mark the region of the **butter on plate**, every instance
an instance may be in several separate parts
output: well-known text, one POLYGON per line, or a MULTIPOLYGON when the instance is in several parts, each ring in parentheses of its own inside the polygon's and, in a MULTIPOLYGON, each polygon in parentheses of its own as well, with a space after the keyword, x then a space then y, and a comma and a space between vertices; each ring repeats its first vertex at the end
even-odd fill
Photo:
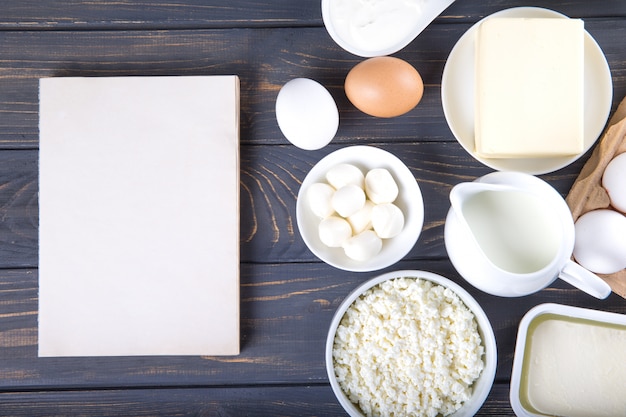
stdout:
POLYGON ((554 157, 580 154, 584 149, 584 22, 579 19, 555 18, 500 18, 494 17, 486 20, 478 26, 475 55, 475 150, 480 156, 494 158, 554 157))

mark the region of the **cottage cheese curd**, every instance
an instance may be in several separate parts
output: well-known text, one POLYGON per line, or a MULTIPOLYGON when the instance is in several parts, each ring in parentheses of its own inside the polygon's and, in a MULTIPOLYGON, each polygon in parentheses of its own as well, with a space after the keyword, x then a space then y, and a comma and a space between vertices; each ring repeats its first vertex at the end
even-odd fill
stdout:
POLYGON ((414 278, 396 278, 384 282, 368 290, 349 307, 338 326, 334 342, 333 355, 335 373, 340 386, 351 401, 359 406, 366 416, 426 416, 449 415, 459 409, 472 393, 472 385, 484 368, 483 356, 484 350, 474 315, 452 290, 424 279, 414 278))

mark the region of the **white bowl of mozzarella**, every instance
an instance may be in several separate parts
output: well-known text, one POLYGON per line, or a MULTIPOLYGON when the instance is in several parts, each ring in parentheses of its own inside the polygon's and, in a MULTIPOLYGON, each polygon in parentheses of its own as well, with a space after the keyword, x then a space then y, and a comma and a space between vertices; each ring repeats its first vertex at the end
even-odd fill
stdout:
POLYGON ((443 416, 464 417, 473 416, 482 406, 492 387, 496 372, 497 352, 494 333, 487 316, 473 297, 456 283, 439 275, 425 271, 403 270, 383 274, 360 285, 341 304, 334 316, 327 336, 325 358, 328 377, 332 388, 339 402, 348 414, 353 417, 396 415, 411 417, 443 416))
POLYGON ((391 153, 372 146, 352 146, 337 150, 323 158, 313 167, 304 180, 299 190, 296 207, 297 224, 301 235, 308 248, 319 258, 328 264, 343 270, 357 272, 374 271, 390 266, 404 257, 414 246, 422 230, 424 215, 423 199, 420 188, 411 172, 401 160, 391 153))

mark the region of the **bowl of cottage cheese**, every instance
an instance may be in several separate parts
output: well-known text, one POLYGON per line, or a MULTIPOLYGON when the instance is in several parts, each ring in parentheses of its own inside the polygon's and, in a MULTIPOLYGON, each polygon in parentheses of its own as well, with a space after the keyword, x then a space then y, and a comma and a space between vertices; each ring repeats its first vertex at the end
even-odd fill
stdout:
POLYGON ((351 417, 359 417, 399 415, 410 417, 436 417, 440 416, 471 417, 482 407, 492 387, 496 371, 497 353, 494 333, 488 318, 476 300, 460 286, 449 279, 427 271, 403 270, 383 274, 360 285, 341 304, 332 319, 326 343, 326 368, 331 386, 340 404, 351 417))

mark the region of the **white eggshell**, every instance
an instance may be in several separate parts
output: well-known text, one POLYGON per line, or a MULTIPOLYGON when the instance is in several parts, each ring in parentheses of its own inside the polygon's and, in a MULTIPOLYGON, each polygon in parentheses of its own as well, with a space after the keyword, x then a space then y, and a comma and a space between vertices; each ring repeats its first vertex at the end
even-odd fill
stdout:
POLYGON ((365 177, 365 190, 368 198, 376 204, 391 203, 397 198, 399 191, 398 186, 390 172, 387 169, 381 168, 369 170, 365 177))
POLYGON ((309 205, 315 215, 321 218, 325 218, 333 214, 335 211, 332 206, 331 201, 333 195, 336 189, 325 183, 313 183, 307 191, 307 197, 309 205))
POLYGON ((346 163, 342 163, 331 168, 326 175, 326 179, 330 185, 332 185, 336 190, 350 184, 360 186, 358 187, 364 188, 364 174, 359 168, 351 164, 346 163))
POLYGON ((616 209, 626 214, 626 153, 622 153, 612 159, 606 167, 602 179, 602 184, 609 196, 612 206, 616 209))
POLYGON ((341 247, 347 239, 349 239, 352 235, 352 230, 350 225, 347 220, 337 216, 331 216, 322 220, 319 225, 318 230, 320 239, 327 247, 341 247))
POLYGON ((366 261, 377 255, 382 250, 382 240, 373 230, 366 230, 346 240, 343 245, 346 256, 357 261, 366 261))
POLYGON ((575 223, 575 244, 573 254, 575 259, 580 265, 593 272, 601 274, 611 274, 626 268, 626 216, 610 209, 601 209, 588 212, 581 216, 575 223))
POLYGON ((277 121, 280 129, 286 138, 295 146, 305 150, 315 150, 324 147, 335 137, 339 124, 339 115, 337 106, 331 95, 325 87, 313 80, 305 78, 297 78, 289 81, 280 90, 276 100, 275 108, 277 121))
POLYGON ((352 215, 362 208, 364 206, 366 199, 364 190, 360 187, 355 185, 347 185, 336 190, 331 199, 332 206, 337 213, 344 218, 352 215))
POLYGON ((363 231, 372 227, 371 218, 372 209, 374 205, 370 200, 366 200, 366 201, 363 207, 352 215, 347 218, 348 221, 352 227, 354 235, 363 231))
POLYGON ((403 212, 395 205, 391 203, 376 204, 372 209, 371 218, 373 228, 377 235, 383 239, 392 238, 398 235, 404 227, 405 222, 403 212))

